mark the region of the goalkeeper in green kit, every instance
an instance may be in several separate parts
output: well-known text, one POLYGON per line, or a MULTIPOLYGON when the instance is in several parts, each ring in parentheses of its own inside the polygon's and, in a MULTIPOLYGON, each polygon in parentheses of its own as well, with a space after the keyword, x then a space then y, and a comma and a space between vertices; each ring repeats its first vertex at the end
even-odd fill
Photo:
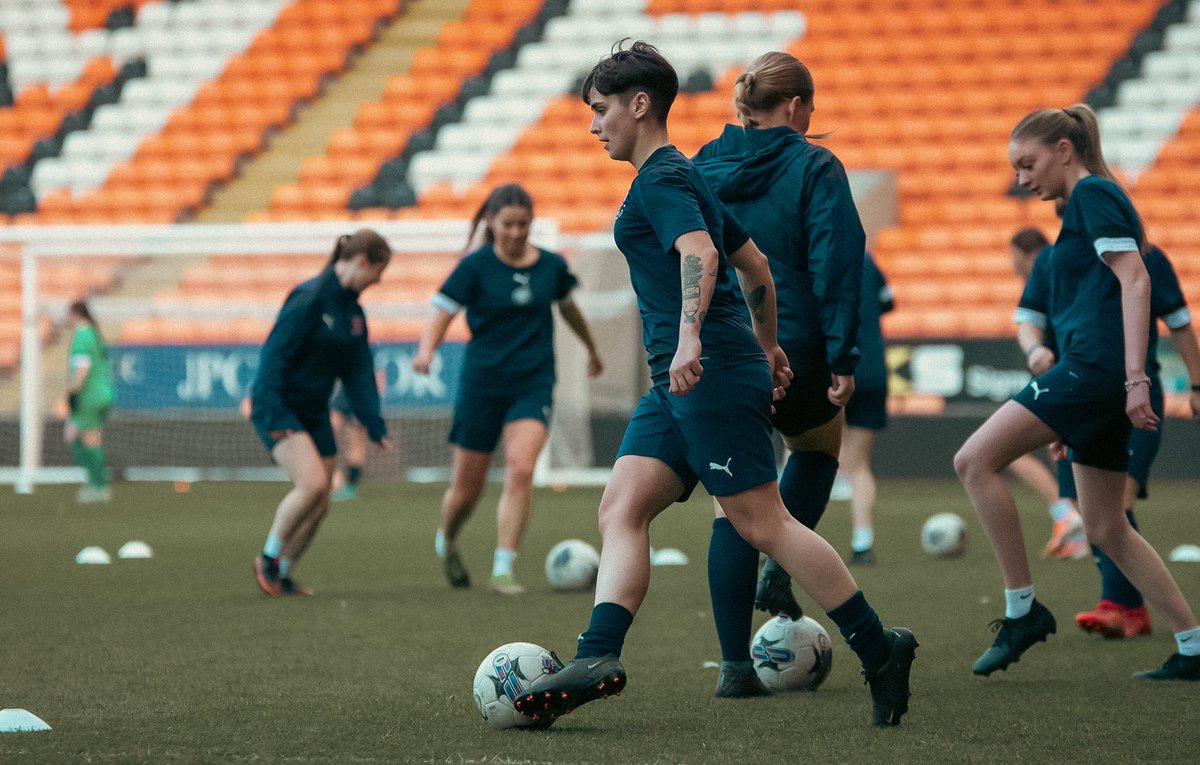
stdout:
POLYGON ((82 503, 107 502, 112 498, 108 482, 108 466, 103 446, 102 427, 109 414, 114 398, 107 348, 99 329, 85 302, 79 301, 70 305, 69 318, 74 329, 70 347, 67 386, 69 413, 64 436, 71 450, 73 462, 86 470, 87 480, 77 493, 77 500, 82 503))

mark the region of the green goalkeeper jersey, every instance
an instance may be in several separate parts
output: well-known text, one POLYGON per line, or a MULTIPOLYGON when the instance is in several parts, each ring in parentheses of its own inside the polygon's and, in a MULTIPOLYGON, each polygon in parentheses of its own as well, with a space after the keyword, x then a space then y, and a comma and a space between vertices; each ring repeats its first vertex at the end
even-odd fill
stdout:
POLYGON ((72 379, 79 368, 86 366, 87 374, 78 393, 78 406, 82 409, 98 409, 112 406, 114 393, 111 377, 107 349, 93 326, 82 326, 75 331, 70 347, 69 370, 72 379))

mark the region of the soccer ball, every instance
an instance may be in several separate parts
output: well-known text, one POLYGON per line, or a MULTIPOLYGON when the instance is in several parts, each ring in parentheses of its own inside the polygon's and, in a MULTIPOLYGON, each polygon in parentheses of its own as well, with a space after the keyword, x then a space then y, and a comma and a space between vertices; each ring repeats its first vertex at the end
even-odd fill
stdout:
POLYGON ((832 665, 832 645, 828 634, 818 622, 806 616, 794 621, 782 615, 767 621, 757 632, 752 641, 751 655, 758 678, 770 689, 780 691, 806 690, 815 691, 828 676, 832 665))
POLYGON ((514 706, 514 700, 527 692, 531 682, 542 675, 552 674, 562 669, 563 665, 550 651, 534 644, 523 642, 514 642, 498 647, 482 661, 474 677, 473 694, 476 707, 484 719, 496 728, 531 727, 546 728, 554 721, 549 718, 537 720, 519 713, 514 706))
POLYGON ((921 533, 921 544, 924 551, 933 556, 941 558, 950 558, 960 556, 965 552, 967 537, 965 524, 962 518, 955 513, 943 512, 929 517, 923 525, 921 533))
POLYGON ((560 591, 570 591, 590 589, 595 583, 599 565, 599 555, 594 547, 580 539, 568 539, 557 544, 550 550, 545 563, 545 572, 550 585, 554 589, 560 591))

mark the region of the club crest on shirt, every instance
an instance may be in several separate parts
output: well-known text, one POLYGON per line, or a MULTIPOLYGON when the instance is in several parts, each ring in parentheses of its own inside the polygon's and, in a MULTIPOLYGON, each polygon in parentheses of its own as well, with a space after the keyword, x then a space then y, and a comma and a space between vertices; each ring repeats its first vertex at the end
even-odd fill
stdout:
POLYGON ((362 317, 354 316, 356 317, 352 317, 351 326, 351 334, 356 337, 361 336, 364 331, 364 321, 362 317))
POLYGON ((531 278, 531 274, 513 273, 513 280, 517 284, 512 293, 512 300, 515 305, 525 305, 531 302, 533 297, 532 290, 529 285, 531 278))

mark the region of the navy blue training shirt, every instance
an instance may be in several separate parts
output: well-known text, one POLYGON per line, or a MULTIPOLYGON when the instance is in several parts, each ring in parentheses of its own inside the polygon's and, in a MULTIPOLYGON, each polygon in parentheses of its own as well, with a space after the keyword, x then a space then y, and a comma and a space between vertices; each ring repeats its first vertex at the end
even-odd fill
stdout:
POLYGON ((1049 323, 1050 307, 1051 264, 1053 245, 1045 245, 1036 255, 1013 318, 1015 324, 1027 323, 1043 329, 1042 344, 1053 352, 1057 360, 1060 356, 1056 334, 1053 326, 1049 323))
POLYGON ((1124 363, 1123 326, 1120 283, 1102 257, 1111 252, 1140 251, 1143 235, 1139 219, 1127 196, 1116 183, 1098 176, 1088 176, 1077 183, 1067 203, 1060 232, 1052 251, 1051 270, 1050 323, 1054 326, 1063 357, 1124 375, 1124 363))
POLYGON ((1144 259, 1145 264, 1151 280, 1151 326, 1146 358, 1147 358, 1146 371, 1149 376, 1156 378, 1160 369, 1157 353, 1158 335, 1154 320, 1159 319, 1171 330, 1180 329, 1191 324, 1191 316, 1176 273, 1165 253, 1152 244, 1144 259))
POLYGON ((331 265, 315 277, 296 286, 288 296, 261 350, 258 369, 251 387, 252 417, 265 431, 305 429, 301 420, 315 420, 329 417, 329 400, 336 380, 341 379, 355 416, 366 427, 370 438, 375 442, 386 436, 388 430, 380 414, 380 401, 375 379, 372 353, 369 347, 365 315, 358 301, 358 292, 342 288, 331 265))
MULTIPOLYGON (((1160 366, 1157 356, 1158 332, 1154 320, 1161 320, 1172 331, 1191 324, 1191 315, 1174 269, 1164 252, 1152 244, 1144 259, 1151 282, 1150 309, 1151 322, 1146 353, 1146 373, 1153 379, 1157 379, 1160 366)), ((1050 284, 1052 276, 1049 270, 1050 247, 1045 247, 1038 254, 1014 318, 1015 323, 1027 323, 1044 328, 1046 339, 1043 343, 1058 356, 1053 325, 1048 321, 1050 284)))
POLYGON ((447 278, 433 301, 435 306, 452 314, 464 307, 472 338, 467 346, 462 377, 464 385, 475 384, 506 394, 554 384, 555 379, 552 306, 555 302, 566 298, 578 283, 563 257, 550 251, 539 249, 539 257, 532 265, 516 268, 505 263, 496 255, 492 245, 488 244, 464 257, 447 278))
POLYGON ((732 284, 727 254, 740 248, 750 239, 746 231, 724 208, 690 161, 671 144, 655 151, 642 165, 614 222, 614 237, 629 266, 632 286, 637 297, 653 385, 669 384, 669 367, 677 348, 682 307, 681 256, 674 244, 681 235, 695 231, 707 231, 718 252, 718 267, 713 295, 701 328, 701 363, 705 368, 720 369, 763 358, 762 350, 741 308, 732 284))

